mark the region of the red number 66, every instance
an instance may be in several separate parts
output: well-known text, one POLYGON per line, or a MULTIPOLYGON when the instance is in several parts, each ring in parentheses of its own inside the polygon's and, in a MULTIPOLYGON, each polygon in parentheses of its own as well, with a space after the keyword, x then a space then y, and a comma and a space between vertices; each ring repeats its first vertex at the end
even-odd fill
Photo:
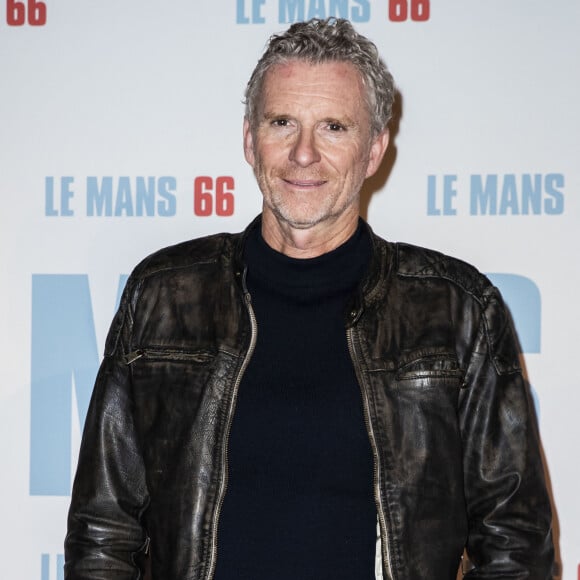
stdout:
POLYGON ((15 0, 7 0, 6 11, 6 20, 8 25, 13 26, 21 26, 27 23, 32 26, 41 26, 46 24, 47 16, 47 8, 44 2, 33 0, 27 0, 27 7, 23 1, 15 0), (28 19, 25 17, 28 11, 28 19))
POLYGON ((227 176, 220 176, 215 179, 215 194, 214 191, 214 181, 212 177, 208 176, 197 176, 194 181, 194 214, 198 216, 205 217, 209 216, 213 214, 215 204, 215 214, 221 217, 234 215, 234 197, 233 190, 235 185, 233 177, 227 176))
POLYGON ((430 14, 430 0, 389 0, 389 18, 391 21, 398 22, 406 21, 409 17, 409 4, 410 6, 410 18, 414 21, 425 21, 429 20, 430 14))

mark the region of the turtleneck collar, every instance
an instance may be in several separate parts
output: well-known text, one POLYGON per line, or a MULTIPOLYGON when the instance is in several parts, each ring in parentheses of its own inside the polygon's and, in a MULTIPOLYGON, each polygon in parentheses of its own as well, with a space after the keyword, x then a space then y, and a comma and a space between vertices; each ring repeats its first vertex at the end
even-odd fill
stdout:
POLYGON ((369 232, 360 219, 357 229, 348 240, 334 250, 314 258, 300 259, 287 256, 271 248, 264 240, 259 228, 255 228, 249 235, 245 249, 245 259, 248 266, 249 282, 257 283, 283 293, 302 290, 309 293, 327 292, 333 294, 353 290, 360 282, 368 266, 372 251, 369 232))

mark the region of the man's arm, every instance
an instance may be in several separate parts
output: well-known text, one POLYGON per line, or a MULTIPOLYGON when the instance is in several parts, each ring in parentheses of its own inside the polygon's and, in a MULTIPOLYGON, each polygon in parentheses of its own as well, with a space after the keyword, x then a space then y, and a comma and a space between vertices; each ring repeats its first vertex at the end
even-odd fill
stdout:
POLYGON ((143 461, 132 412, 130 368, 122 358, 130 330, 129 290, 126 290, 119 310, 109 331, 104 358, 97 378, 85 424, 68 519, 68 531, 65 542, 65 579, 70 580, 109 580, 113 578, 134 579, 140 566, 139 561, 147 550, 148 539, 141 522, 142 516, 149 502, 143 461))
POLYGON ((546 488, 535 416, 528 391, 520 369, 518 344, 509 315, 497 290, 490 287, 487 292, 478 335, 472 353, 466 376, 466 387, 463 391, 459 409, 464 450, 464 482, 469 524, 467 551, 474 568, 466 574, 465 578, 496 579, 500 578, 545 580, 552 578, 553 555, 550 502, 546 488))

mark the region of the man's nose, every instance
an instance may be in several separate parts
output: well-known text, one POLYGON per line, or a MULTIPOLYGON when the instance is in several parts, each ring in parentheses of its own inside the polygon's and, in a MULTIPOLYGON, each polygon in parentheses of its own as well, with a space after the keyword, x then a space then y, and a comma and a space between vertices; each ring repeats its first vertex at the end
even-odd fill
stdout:
POLYGON ((290 152, 290 160, 293 161, 299 165, 305 167, 313 163, 320 161, 320 154, 317 147, 314 131, 306 128, 301 128, 297 134, 295 142, 290 152))

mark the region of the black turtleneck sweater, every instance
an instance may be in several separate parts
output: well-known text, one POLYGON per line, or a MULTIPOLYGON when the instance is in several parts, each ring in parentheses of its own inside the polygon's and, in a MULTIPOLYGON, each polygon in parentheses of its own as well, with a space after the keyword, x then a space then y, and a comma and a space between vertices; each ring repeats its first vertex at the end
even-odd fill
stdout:
POLYGON ((347 346, 344 311, 348 300, 360 282, 369 262, 371 250, 369 234, 360 224, 355 234, 344 244, 331 252, 312 259, 293 259, 273 250, 265 243, 258 228, 250 235, 245 252, 248 274, 247 281, 258 326, 256 348, 241 382, 228 444, 228 484, 218 526, 216 580, 374 580, 376 510, 373 494, 373 459, 364 420, 361 394, 347 346))

